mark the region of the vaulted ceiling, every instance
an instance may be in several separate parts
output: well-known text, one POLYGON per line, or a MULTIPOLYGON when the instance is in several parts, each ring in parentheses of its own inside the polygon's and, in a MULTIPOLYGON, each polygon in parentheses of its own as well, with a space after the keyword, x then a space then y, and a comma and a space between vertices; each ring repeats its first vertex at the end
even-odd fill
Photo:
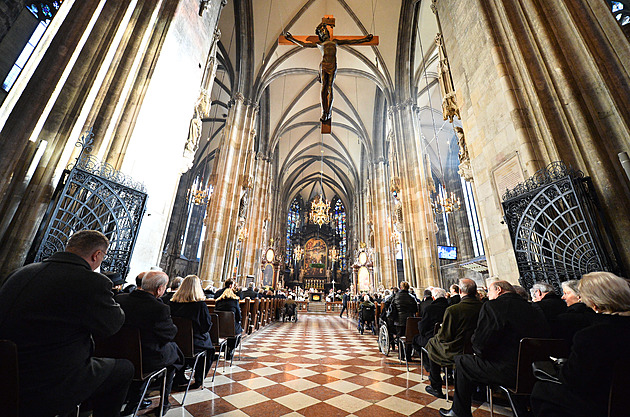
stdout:
POLYGON ((346 205, 352 205, 355 191, 359 191, 369 163, 380 157, 388 158, 387 126, 387 108, 395 102, 397 67, 409 70, 410 87, 419 109, 419 124, 425 151, 431 156, 433 169, 444 165, 441 161, 453 136, 452 126, 442 121, 440 92, 436 76, 437 60, 434 39, 438 27, 428 0, 420 1, 411 17, 401 15, 401 8, 407 0, 230 0, 223 9, 219 23, 221 34, 219 58, 220 64, 212 93, 213 107, 204 122, 204 139, 200 145, 205 156, 217 147, 228 109, 227 103, 237 91, 260 106, 256 151, 271 157, 277 163, 277 178, 283 204, 287 207, 298 193, 306 201, 319 191, 322 183, 325 197, 330 200, 337 194, 346 205), (337 54, 338 69, 334 87, 332 134, 320 134, 320 99, 321 85, 318 81, 318 70, 322 57, 318 49, 278 44, 278 36, 287 30, 294 35, 314 35, 315 28, 326 14, 336 17, 334 35, 364 36, 371 33, 379 37, 379 46, 339 46, 337 54), (411 57, 398 57, 399 25, 411 25, 411 57))

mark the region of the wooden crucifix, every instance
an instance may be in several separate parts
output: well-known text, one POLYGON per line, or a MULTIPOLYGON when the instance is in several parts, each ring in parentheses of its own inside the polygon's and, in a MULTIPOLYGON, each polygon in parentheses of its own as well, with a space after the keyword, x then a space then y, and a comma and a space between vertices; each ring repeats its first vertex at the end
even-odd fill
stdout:
POLYGON ((312 48, 317 47, 322 54, 323 59, 320 65, 319 80, 322 84, 321 97, 322 112, 321 123, 321 133, 331 133, 331 120, 333 96, 333 85, 337 70, 337 62, 336 57, 337 45, 378 45, 378 36, 369 35, 364 37, 358 36, 345 36, 333 37, 333 29, 335 25, 335 18, 331 15, 327 15, 322 18, 322 23, 318 25, 315 31, 317 36, 294 36, 287 32, 279 37, 278 44, 283 45, 295 44, 299 46, 312 48))

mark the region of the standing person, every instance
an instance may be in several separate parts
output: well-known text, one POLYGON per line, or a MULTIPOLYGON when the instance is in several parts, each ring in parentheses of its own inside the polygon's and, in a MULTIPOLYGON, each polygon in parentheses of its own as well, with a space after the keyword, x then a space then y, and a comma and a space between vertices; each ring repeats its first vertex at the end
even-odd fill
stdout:
MULTIPOLYGON (((239 302, 239 297, 232 291, 231 287, 225 287, 224 290, 216 300, 214 311, 231 311, 234 313, 235 327, 235 332, 238 336, 243 330, 241 324, 241 312, 239 302)), ((236 342, 236 338, 228 338, 227 348, 228 347, 227 359, 231 359, 233 355, 233 350, 237 347, 236 342)))
MULTIPOLYGON (((342 309, 340 315, 340 317, 342 317, 344 312, 347 311, 348 307, 348 303, 350 298, 349 290, 347 289, 344 293, 342 297, 342 309)), ((350 313, 346 313, 348 317, 348 315, 350 313)))
MULTIPOLYGON (((211 367, 215 352, 209 333, 212 323, 208 308, 205 302, 206 298, 199 277, 195 275, 188 275, 182 282, 180 286, 170 300, 171 316, 186 318, 192 320, 194 351, 196 353, 206 350, 206 364, 205 368, 207 372, 211 367)), ((194 377, 195 382, 189 387, 195 389, 200 387, 205 377, 202 365, 198 363, 194 377)))
POLYGON ((107 253, 109 241, 101 232, 84 229, 72 235, 63 252, 57 252, 43 262, 28 265, 12 273, 0 291, 0 339, 10 339, 17 345, 19 365, 20 416, 48 416, 67 413, 76 408, 77 404, 91 400, 94 416, 118 416, 134 372, 132 363, 123 359, 99 358, 92 357, 93 337, 108 337, 117 332, 124 322, 124 313, 113 297, 111 281, 101 274, 92 272, 99 267, 107 253), (63 294, 58 294, 61 287, 63 294))
POLYGON ((439 412, 441 417, 471 417, 471 404, 473 391, 477 385, 500 385, 511 388, 515 388, 518 355, 520 340, 525 337, 543 338, 549 334, 548 326, 542 314, 536 310, 526 301, 516 294, 512 285, 506 281, 497 280, 491 283, 488 292, 488 300, 481 308, 475 332, 472 338, 473 354, 466 354, 455 357, 455 392, 451 410, 441 408, 439 412))
MULTIPOLYGON (((174 341, 177 329, 171 318, 169 306, 163 303, 160 298, 165 292, 169 279, 166 273, 159 271, 148 271, 142 280, 142 287, 129 294, 119 294, 116 298, 125 313, 125 324, 139 329, 141 338, 143 370, 150 372, 165 367, 167 368, 167 373, 163 411, 166 412, 170 407, 168 400, 176 372, 183 370, 184 357, 174 341)), ((135 409, 141 397, 141 383, 135 382, 130 386, 129 401, 122 415, 131 414, 135 409)))
MULTIPOLYGON (((418 309, 418 305, 416 299, 409 294, 409 283, 405 281, 400 283, 400 290, 394 295, 392 303, 396 311, 395 313, 394 324, 396 327, 398 337, 405 335, 407 318, 410 317, 414 317, 418 309)), ((411 355, 410 349, 407 353, 409 360, 411 355)))

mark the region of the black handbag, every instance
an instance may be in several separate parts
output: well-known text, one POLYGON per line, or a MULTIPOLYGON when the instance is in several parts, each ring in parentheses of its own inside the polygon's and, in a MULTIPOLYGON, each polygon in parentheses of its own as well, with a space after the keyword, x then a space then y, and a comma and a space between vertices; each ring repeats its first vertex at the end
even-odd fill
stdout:
POLYGON ((550 382, 558 384, 562 383, 559 378, 560 371, 563 365, 566 360, 561 358, 554 361, 536 361, 532 363, 532 368, 534 376, 537 380, 550 382))

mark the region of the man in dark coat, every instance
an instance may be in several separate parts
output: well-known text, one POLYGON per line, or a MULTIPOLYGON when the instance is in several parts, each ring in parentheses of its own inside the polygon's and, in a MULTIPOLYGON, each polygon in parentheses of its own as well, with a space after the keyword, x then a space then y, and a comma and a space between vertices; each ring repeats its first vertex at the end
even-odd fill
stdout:
POLYGON ((442 325, 438 333, 428 341, 425 348, 428 352, 429 366, 430 373, 429 378, 431 385, 424 388, 428 393, 440 398, 446 398, 442 391, 441 367, 446 366, 454 367, 455 356, 463 354, 465 345, 469 342, 476 327, 479 314, 482 304, 477 298, 477 285, 472 279, 460 279, 458 289, 462 297, 460 302, 447 308, 444 315, 442 325))
MULTIPOLYGON (((394 326, 396 326, 397 334, 399 336, 405 336, 407 319, 409 317, 414 317, 418 310, 418 305, 416 299, 409 294, 409 283, 405 281, 400 283, 400 289, 393 297, 392 304, 395 311, 394 320, 394 326)), ((411 360, 411 348, 407 352, 407 360, 411 360)))
POLYGON ((133 375, 133 365, 127 360, 91 357, 93 349, 93 337, 108 337, 117 332, 124 322, 124 313, 113 298, 111 281, 103 275, 92 271, 98 268, 106 255, 109 243, 101 232, 86 230, 75 233, 70 239, 64 252, 57 252, 43 262, 28 265, 14 272, 0 290, 0 339, 10 339, 17 345, 19 366, 20 416, 48 416, 68 413, 80 403, 86 403, 91 400, 94 416, 118 416, 133 375))
POLYGON ((240 299, 244 299, 248 297, 252 300, 254 300, 258 297, 258 293, 254 290, 254 283, 250 282, 248 285, 247 289, 239 291, 239 297, 240 299))
POLYGON ((455 284, 454 284, 450 286, 449 290, 451 295, 448 299, 449 306, 455 305, 461 301, 460 290, 459 286, 455 284))
MULTIPOLYGON (((342 298, 342 309, 340 315, 342 318, 344 311, 346 311, 348 307, 348 303, 350 298, 349 290, 346 290, 343 295, 342 298)), ((350 313, 347 313, 347 317, 348 315, 350 313)))
POLYGON ((492 385, 499 385, 515 388, 518 353, 521 338, 527 337, 541 338, 549 336, 549 329, 543 315, 517 294, 511 284, 506 281, 495 281, 490 286, 488 292, 489 301, 483 303, 479 316, 476 330, 472 338, 474 355, 468 354, 456 356, 455 391, 452 408, 438 410, 442 417, 471 417, 471 398, 477 384, 492 385))
POLYGON ((566 312, 567 306, 565 302, 555 292, 553 286, 543 282, 539 282, 534 284, 530 291, 533 302, 533 307, 541 312, 545 317, 548 323, 552 324, 556 319, 558 315, 566 312))
POLYGON ((432 291, 433 302, 426 308, 422 317, 418 325, 419 334, 414 339, 414 343, 418 346, 417 351, 420 347, 424 347, 430 338, 434 336, 435 324, 442 323, 444 314, 449 305, 446 296, 445 290, 441 288, 433 288, 432 291))
MULTIPOLYGON (((143 371, 149 372, 167 366, 167 375, 164 407, 165 411, 170 408, 168 401, 174 378, 176 372, 182 369, 184 362, 183 355, 173 340, 178 330, 171 318, 169 306, 163 303, 160 297, 164 294, 169 279, 166 273, 159 271, 148 271, 142 281, 142 288, 136 290, 129 294, 121 294, 116 297, 125 313, 125 324, 140 329, 142 348, 143 371)), ((125 415, 133 411, 139 402, 141 394, 141 384, 134 382, 130 389, 129 402, 122 415, 125 415)))
POLYGON ((423 294, 423 298, 421 302, 420 303, 420 312, 421 316, 423 316, 426 309, 433 301, 431 290, 427 288, 427 289, 424 290, 423 294))

